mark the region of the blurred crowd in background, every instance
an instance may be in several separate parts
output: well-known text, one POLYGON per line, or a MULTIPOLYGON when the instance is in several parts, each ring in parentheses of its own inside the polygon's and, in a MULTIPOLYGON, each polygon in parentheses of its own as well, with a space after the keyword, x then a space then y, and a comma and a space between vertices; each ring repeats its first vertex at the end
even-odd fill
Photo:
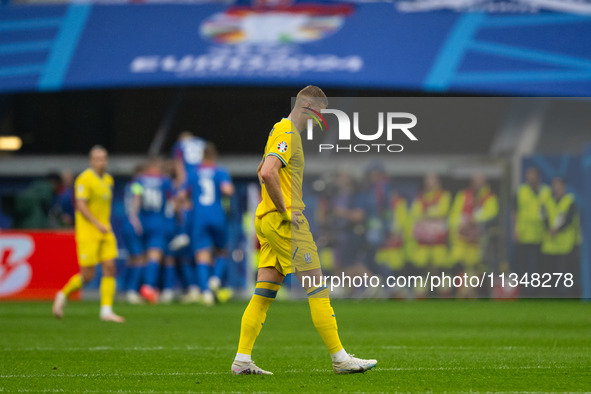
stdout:
POLYGON ((10 227, 17 229, 41 229, 74 228, 74 199, 73 188, 75 175, 69 168, 59 172, 53 172, 44 177, 31 181, 29 185, 13 194, 2 194, 2 212, 9 217, 11 223, 10 227))
MULTIPOLYGON (((389 275, 436 275, 441 272, 454 275, 479 275, 484 272, 513 272, 525 280, 534 273, 570 272, 578 278, 580 260, 578 255, 581 242, 580 218, 573 193, 568 192, 564 178, 554 178, 550 187, 542 183, 539 170, 533 166, 526 170, 526 181, 522 183, 505 211, 501 210, 498 193, 482 173, 477 173, 468 181, 442 182, 441 177, 433 173, 425 174, 421 186, 409 179, 399 179, 389 176, 378 161, 367 167, 364 177, 354 178, 345 171, 314 184, 320 190, 314 203, 313 227, 325 270, 335 273, 343 271, 349 275, 375 274, 383 277, 389 275)), ((485 296, 487 291, 468 287, 458 289, 448 288, 440 289, 438 296, 485 296)), ((426 288, 402 289, 387 289, 395 297, 423 297, 428 292, 426 288)), ((572 288, 559 289, 562 296, 580 297, 580 283, 576 282, 572 288)), ((528 296, 548 294, 524 285, 521 290, 528 296)))

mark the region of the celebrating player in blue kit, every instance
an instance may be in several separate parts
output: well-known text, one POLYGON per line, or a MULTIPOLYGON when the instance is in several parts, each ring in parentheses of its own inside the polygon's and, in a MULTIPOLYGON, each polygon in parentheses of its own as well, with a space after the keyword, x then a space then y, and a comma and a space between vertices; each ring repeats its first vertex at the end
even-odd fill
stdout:
POLYGON ((139 234, 141 233, 141 225, 137 216, 133 215, 134 210, 133 206, 134 200, 133 186, 136 181, 136 177, 142 173, 143 167, 139 164, 134 170, 133 176, 125 186, 124 191, 124 196, 125 218, 122 227, 122 233, 124 244, 128 254, 127 269, 125 284, 127 301, 131 304, 139 304, 143 301, 138 293, 144 266, 143 251, 141 238, 139 234))
POLYGON ((233 195, 234 187, 227 171, 216 164, 217 154, 215 146, 208 142, 205 146, 202 163, 196 167, 196 171, 188 174, 187 189, 191 193, 193 204, 192 233, 192 247, 197 265, 198 284, 202 292, 202 300, 205 305, 211 306, 214 302, 213 292, 221 286, 221 278, 226 262, 226 253, 225 249, 227 240, 226 214, 223 208, 222 201, 223 197, 233 195), (214 266, 214 254, 217 258, 214 266))
MULTIPOLYGON (((185 185, 189 174, 194 174, 198 165, 203 161, 203 153, 205 146, 205 140, 195 136, 190 131, 183 131, 179 136, 177 141, 172 148, 172 155, 174 162, 175 180, 180 185, 185 185)), ((184 225, 170 242, 169 247, 174 252, 189 246, 190 240, 189 234, 190 230, 189 228, 190 220, 180 223, 184 225)))
POLYGON ((166 202, 164 213, 166 230, 165 228, 165 238, 163 264, 163 279, 161 285, 161 290, 159 299, 159 303, 168 304, 174 300, 174 287, 177 279, 176 270, 176 258, 179 252, 173 251, 170 247, 170 242, 177 233, 177 227, 178 219, 177 212, 178 208, 177 191, 173 179, 174 175, 171 170, 173 166, 168 166, 173 162, 165 162, 165 173, 171 178, 171 186, 169 195, 166 202))
POLYGON ((140 289, 140 294, 150 302, 155 303, 158 299, 156 288, 159 278, 160 264, 167 239, 167 221, 165 213, 167 201, 172 195, 171 180, 162 174, 161 163, 159 159, 151 159, 146 165, 143 173, 137 177, 132 187, 134 198, 133 210, 130 216, 130 221, 141 237, 143 248, 146 252, 147 265, 145 269, 144 284, 140 289))
POLYGON ((174 145, 172 149, 173 158, 175 162, 175 171, 181 182, 185 182, 188 178, 188 173, 194 173, 196 166, 202 162, 206 142, 202 139, 193 135, 194 134, 188 131, 184 131, 179 135, 178 140, 174 145))
POLYGON ((174 257, 180 268, 180 278, 187 292, 180 299, 182 303, 196 303, 200 301, 200 291, 197 282, 197 277, 192 250, 190 244, 190 239, 189 234, 192 227, 192 204, 187 197, 186 190, 186 183, 181 184, 176 171, 172 174, 173 182, 174 219, 173 226, 174 226, 168 248, 168 252, 174 257))

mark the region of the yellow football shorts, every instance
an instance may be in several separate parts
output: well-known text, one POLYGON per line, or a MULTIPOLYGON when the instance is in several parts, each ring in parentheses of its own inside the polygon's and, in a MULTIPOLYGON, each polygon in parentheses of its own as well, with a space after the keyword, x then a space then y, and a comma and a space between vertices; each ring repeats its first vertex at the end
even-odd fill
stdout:
POLYGON ((114 234, 110 233, 99 239, 76 239, 77 252, 79 265, 83 267, 93 266, 97 264, 117 257, 117 243, 114 234))
POLYGON ((302 272, 320 268, 321 267, 316 245, 314 242, 307 219, 302 215, 300 217, 300 224, 299 229, 292 229, 292 223, 283 221, 281 216, 278 212, 273 211, 260 218, 255 218, 255 228, 261 247, 258 268, 273 267, 277 269, 283 276, 293 272, 302 272))

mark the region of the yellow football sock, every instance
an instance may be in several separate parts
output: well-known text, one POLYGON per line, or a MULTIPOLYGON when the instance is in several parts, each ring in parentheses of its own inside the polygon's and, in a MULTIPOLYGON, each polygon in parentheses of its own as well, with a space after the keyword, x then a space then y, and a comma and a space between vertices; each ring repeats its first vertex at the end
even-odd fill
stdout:
POLYGON ((64 286, 61 290, 62 293, 67 297, 73 292, 79 289, 83 286, 82 276, 78 273, 78 274, 73 275, 64 286))
POLYGON ((116 288, 116 282, 114 277, 109 277, 103 276, 101 279, 100 288, 101 302, 101 306, 112 306, 115 294, 116 288))
POLYGON ((254 343, 260 332, 264 323, 266 317, 266 313, 269 307, 275 298, 281 284, 275 282, 259 281, 256 285, 255 291, 243 315, 241 323, 241 331, 238 349, 238 353, 251 355, 254 343))
POLYGON ((325 287, 319 287, 317 288, 312 288, 307 291, 309 304, 313 323, 324 342, 331 355, 343 349, 338 333, 338 328, 333 308, 331 307, 328 295, 328 289, 325 287))

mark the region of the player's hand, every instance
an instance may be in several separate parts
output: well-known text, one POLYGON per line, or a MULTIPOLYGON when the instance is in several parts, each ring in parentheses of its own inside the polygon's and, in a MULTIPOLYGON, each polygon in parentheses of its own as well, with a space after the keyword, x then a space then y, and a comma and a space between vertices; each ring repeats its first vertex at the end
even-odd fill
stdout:
POLYGON ((296 229, 299 229, 300 224, 303 223, 303 218, 299 218, 304 215, 301 213, 303 212, 297 212, 297 211, 292 213, 292 219, 291 221, 294 226, 295 224, 296 229))
POLYGON ((299 229, 299 225, 303 222, 303 219, 299 218, 302 216, 302 212, 287 210, 283 212, 282 211, 281 215, 284 221, 288 221, 292 223, 296 228, 297 229, 299 229))
POLYGON ((106 234, 110 232, 109 228, 101 223, 97 223, 96 226, 99 231, 103 234, 106 234))

